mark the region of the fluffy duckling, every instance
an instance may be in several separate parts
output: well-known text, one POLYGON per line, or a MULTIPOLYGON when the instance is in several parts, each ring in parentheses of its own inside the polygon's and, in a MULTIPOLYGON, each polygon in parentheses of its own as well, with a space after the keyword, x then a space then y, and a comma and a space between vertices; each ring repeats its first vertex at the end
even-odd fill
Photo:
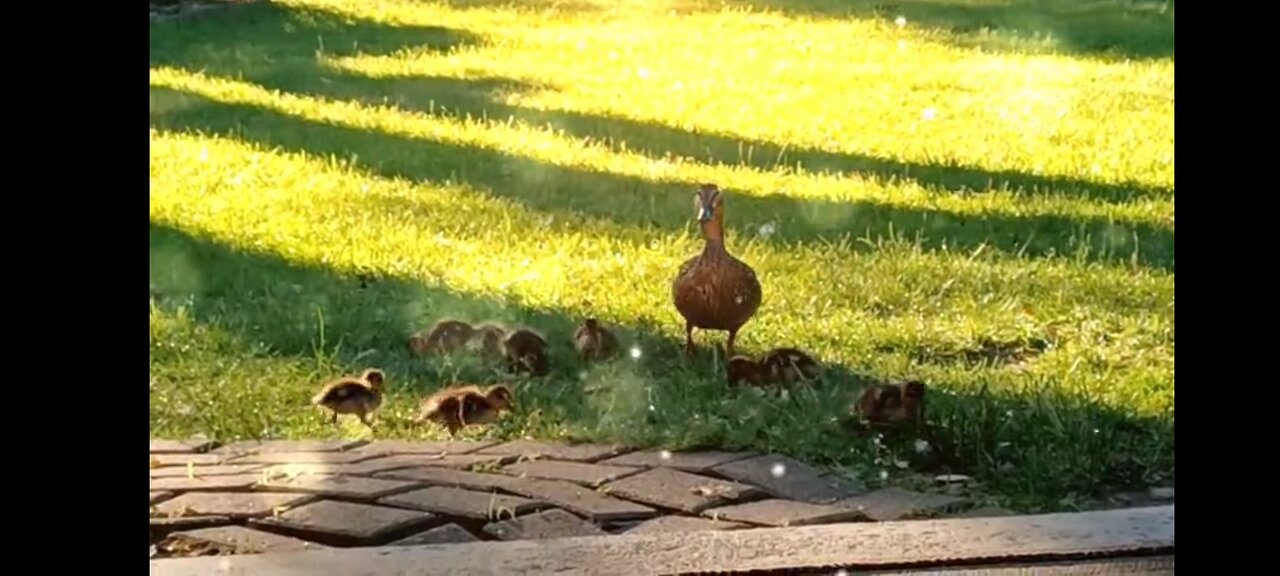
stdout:
POLYGON ((755 361, 748 357, 739 355, 729 359, 726 366, 726 370, 728 382, 731 386, 739 386, 745 384, 753 386, 764 386, 766 382, 766 373, 760 363, 755 361))
POLYGON ((475 333, 475 329, 468 322, 450 319, 442 319, 436 323, 430 331, 425 334, 420 332, 412 336, 409 341, 409 347, 416 354, 420 356, 435 353, 450 353, 465 346, 475 333))
POLYGON ((618 340, 611 331, 603 327, 596 318, 586 318, 574 334, 574 345, 581 358, 588 361, 608 359, 616 354, 619 348, 618 340))
POLYGON ((742 355, 731 357, 727 364, 726 372, 729 384, 735 386, 745 384, 756 386, 770 385, 775 386, 788 385, 800 380, 806 380, 816 378, 820 372, 818 363, 806 353, 794 348, 777 348, 764 353, 758 361, 742 355))
POLYGON ((527 372, 535 376, 543 376, 550 372, 550 363, 546 348, 547 344, 546 339, 529 328, 520 328, 509 333, 503 343, 504 354, 507 361, 508 370, 512 372, 527 372))
POLYGON ((926 389, 925 383, 918 381, 910 381, 904 384, 883 384, 871 386, 862 392, 854 408, 860 418, 873 425, 894 425, 903 423, 920 424, 924 419, 924 408, 926 389))
POLYGON ((373 427, 367 417, 379 408, 382 401, 382 386, 385 374, 380 370, 371 368, 366 370, 358 377, 344 377, 327 384, 312 399, 313 405, 322 406, 332 412, 332 423, 336 425, 339 414, 353 414, 358 416, 361 422, 367 426, 373 427))
POLYGON ((507 336, 507 330, 501 325, 494 323, 484 323, 475 327, 470 344, 473 350, 478 350, 483 356, 494 358, 502 357, 504 352, 503 343, 507 336))
POLYGON ((771 380, 789 384, 801 380, 810 380, 818 377, 820 370, 819 364, 808 354, 796 348, 777 348, 767 352, 761 356, 759 363, 761 367, 771 380))
POLYGON ((468 425, 488 424, 496 421, 502 411, 511 409, 513 405, 513 395, 506 386, 498 385, 482 391, 478 386, 469 386, 450 387, 440 391, 427 398, 422 402, 417 422, 433 421, 446 427, 451 436, 455 436, 460 429, 468 425))

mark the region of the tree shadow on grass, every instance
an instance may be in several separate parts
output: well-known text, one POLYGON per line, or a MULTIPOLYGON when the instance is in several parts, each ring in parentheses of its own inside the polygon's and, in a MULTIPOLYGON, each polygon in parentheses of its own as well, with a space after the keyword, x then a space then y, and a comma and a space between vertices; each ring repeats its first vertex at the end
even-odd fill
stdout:
POLYGON ((1025 50, 1025 41, 1053 43, 1058 50, 1075 54, 1143 59, 1173 58, 1174 52, 1174 0, 1085 0, 1066 2, 1039 0, 730 0, 731 4, 771 9, 794 15, 894 19, 900 16, 912 24, 944 30, 955 34, 951 41, 966 46, 998 50, 1004 49, 1025 50))
MULTIPOLYGON (((412 358, 404 344, 409 332, 445 315, 472 321, 491 319, 532 326, 546 333, 552 345, 553 371, 548 377, 517 383, 517 412, 496 427, 499 438, 568 434, 582 439, 675 447, 696 446, 781 452, 822 465, 844 467, 865 479, 878 475, 873 459, 904 457, 919 461, 917 469, 974 473, 996 490, 1045 495, 1083 494, 1145 482, 1172 471, 1171 422, 1126 414, 1059 391, 962 394, 934 392, 929 410, 949 457, 941 466, 910 456, 912 436, 888 444, 899 452, 891 455, 838 424, 850 399, 872 376, 831 364, 823 382, 813 389, 799 390, 788 399, 731 390, 723 384, 723 371, 707 352, 689 365, 680 359, 680 343, 673 326, 633 325, 617 327, 624 346, 637 346, 646 352, 640 360, 622 359, 610 365, 584 367, 573 356, 569 338, 579 319, 566 311, 533 307, 517 301, 480 297, 390 276, 362 278, 321 267, 292 263, 274 254, 249 252, 154 221, 150 225, 150 280, 163 309, 233 337, 244 346, 220 350, 219 365, 192 370, 199 357, 185 352, 175 366, 152 357, 152 378, 175 369, 183 378, 164 385, 169 392, 197 395, 202 412, 228 414, 252 412, 258 417, 227 421, 220 430, 201 429, 213 416, 170 427, 174 433, 250 437, 304 410, 308 389, 296 396, 261 394, 255 390, 299 385, 256 378, 248 384, 230 380, 222 367, 257 359, 312 359, 324 333, 327 348, 341 342, 337 368, 350 373, 370 365, 387 370, 390 395, 383 412, 405 408, 453 377, 485 384, 505 379, 478 368, 412 358), (205 387, 191 381, 192 375, 218 380, 205 387), (1013 465, 1015 474, 1000 471, 1013 465)), ((388 418, 377 434, 381 438, 418 436, 422 427, 388 418)), ((183 350, 200 342, 176 342, 183 350)))
MULTIPOLYGON (((629 176, 558 166, 478 147, 416 138, 323 123, 251 105, 217 102, 195 94, 153 86, 151 127, 161 130, 218 134, 263 146, 319 156, 352 159, 358 167, 382 176, 435 183, 461 182, 498 197, 508 198, 534 210, 565 216, 575 213, 606 219, 622 225, 667 232, 689 227, 691 183, 656 182, 629 176)), ((894 206, 868 201, 836 202, 787 197, 734 195, 730 202, 730 227, 737 238, 756 236, 756 228, 767 221, 779 222, 778 231, 767 242, 828 244, 833 234, 875 238, 895 236, 919 241, 926 250, 976 250, 980 245, 1029 256, 1080 255, 1090 261, 1112 262, 1129 261, 1157 269, 1173 270, 1173 231, 1148 225, 1046 215, 1018 217, 984 214, 968 214, 894 206)), ((467 81, 438 80, 441 91, 460 90, 467 81)))
POLYGON ((1062 195, 1109 203, 1171 198, 1172 189, 1135 182, 1110 184, 1069 177, 1039 176, 1011 170, 988 170, 977 167, 900 161, 893 159, 788 146, 718 134, 704 133, 611 116, 562 111, 546 111, 502 104, 501 93, 550 88, 512 79, 489 78, 476 81, 426 77, 373 78, 321 65, 316 55, 340 56, 356 54, 385 55, 401 50, 445 51, 457 46, 477 44, 476 37, 460 30, 394 27, 313 10, 296 12, 280 7, 256 9, 251 6, 225 18, 249 18, 245 26, 236 21, 201 23, 176 33, 152 33, 151 63, 243 79, 280 91, 381 105, 389 104, 429 114, 465 115, 503 120, 509 118, 535 125, 549 125, 574 136, 657 157, 672 155, 713 164, 742 165, 765 170, 798 166, 812 172, 858 173, 882 179, 913 181, 938 193, 966 193, 996 189, 1020 190, 1026 194, 1062 195))

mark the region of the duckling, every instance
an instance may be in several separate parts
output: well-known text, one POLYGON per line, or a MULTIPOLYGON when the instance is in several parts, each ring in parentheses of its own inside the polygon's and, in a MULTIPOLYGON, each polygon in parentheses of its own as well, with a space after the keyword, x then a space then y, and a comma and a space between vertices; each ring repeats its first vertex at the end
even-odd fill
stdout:
POLYGON ((420 332, 412 336, 409 341, 409 347, 416 354, 420 356, 439 352, 450 353, 466 345, 476 330, 467 322, 450 319, 442 319, 436 323, 430 331, 424 335, 420 332))
POLYGON ((484 323, 476 326, 469 345, 473 350, 477 350, 486 357, 495 358, 503 356, 503 342, 507 335, 507 330, 501 325, 494 323, 484 323))
POLYGON ((550 363, 546 350, 547 344, 546 339, 529 328, 520 328, 509 333, 503 343, 504 354, 507 361, 508 370, 512 372, 528 372, 535 376, 543 376, 550 372, 550 363))
POLYGON ((575 347, 581 357, 585 360, 603 360, 614 356, 620 347, 617 339, 612 332, 602 326, 596 318, 586 318, 574 335, 574 341, 575 347))
POLYGON ((924 402, 926 387, 924 383, 917 381, 911 381, 901 385, 889 384, 873 385, 862 392, 856 404, 855 409, 858 415, 872 425, 894 425, 904 423, 920 424, 924 417, 924 402))
POLYGON ((513 402, 511 391, 505 386, 497 385, 482 391, 479 387, 471 385, 447 388, 438 392, 423 400, 416 422, 433 421, 446 427, 451 436, 455 436, 460 429, 471 424, 486 424, 495 421, 502 411, 511 409, 513 402))
POLYGON ((675 307, 685 321, 686 343, 686 355, 694 355, 693 329, 727 331, 726 358, 735 356, 734 345, 738 332, 756 313, 762 302, 762 288, 754 270, 748 265, 730 254, 725 248, 724 233, 724 198, 715 184, 703 184, 695 198, 697 217, 705 243, 702 253, 682 263, 672 283, 672 294, 675 307))
POLYGON ((775 348, 762 355, 759 364, 771 380, 789 384, 799 380, 810 380, 816 378, 820 372, 820 365, 810 356, 797 348, 775 348))
POLYGON ((739 386, 743 384, 748 384, 754 386, 763 386, 766 382, 766 373, 760 363, 753 360, 746 356, 739 355, 729 359, 726 366, 726 370, 728 382, 731 386, 739 386))
POLYGON ((384 373, 380 370, 371 368, 366 370, 358 377, 343 377, 326 385, 312 399, 313 405, 322 406, 332 411, 332 423, 336 425, 339 414, 356 414, 362 423, 371 428, 373 427, 367 417, 379 408, 382 401, 382 385, 384 381, 384 373))

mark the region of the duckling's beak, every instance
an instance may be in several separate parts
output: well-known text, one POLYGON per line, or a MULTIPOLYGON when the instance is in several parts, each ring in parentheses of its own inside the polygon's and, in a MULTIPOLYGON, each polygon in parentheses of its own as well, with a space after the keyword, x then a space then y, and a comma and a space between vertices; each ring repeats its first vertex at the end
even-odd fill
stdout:
POLYGON ((699 222, 709 222, 713 217, 713 212, 710 208, 706 207, 702 207, 699 212, 698 218, 699 222))

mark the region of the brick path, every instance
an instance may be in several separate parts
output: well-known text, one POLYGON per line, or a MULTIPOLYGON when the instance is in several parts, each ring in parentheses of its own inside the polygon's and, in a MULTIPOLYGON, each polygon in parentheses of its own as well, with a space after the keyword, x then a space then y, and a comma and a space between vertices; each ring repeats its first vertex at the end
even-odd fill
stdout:
POLYGON ((297 551, 336 547, 391 546, 497 540, 525 540, 613 534, 648 534, 897 520, 952 515, 971 517, 1005 515, 1007 510, 972 508, 964 498, 890 488, 867 492, 850 483, 826 477, 804 463, 783 456, 718 452, 629 451, 616 446, 535 442, 270 441, 229 444, 151 440, 151 539, 156 557, 297 551))

